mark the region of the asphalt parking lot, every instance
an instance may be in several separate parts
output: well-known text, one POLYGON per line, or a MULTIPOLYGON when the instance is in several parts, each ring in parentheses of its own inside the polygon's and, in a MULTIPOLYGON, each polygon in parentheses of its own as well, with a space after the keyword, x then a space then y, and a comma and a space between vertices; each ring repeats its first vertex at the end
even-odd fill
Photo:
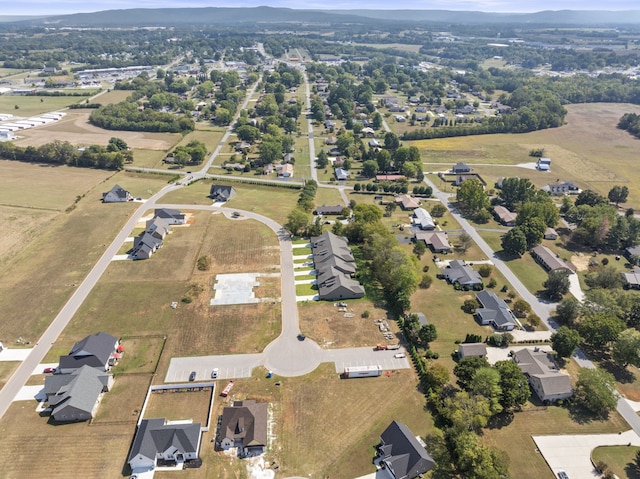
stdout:
POLYGON ((191 372, 196 371, 196 381, 200 381, 211 380, 211 374, 214 368, 218 368, 218 379, 224 379, 243 378, 250 377, 253 369, 262 363, 262 354, 239 354, 235 355, 225 355, 172 358, 165 379, 165 383, 182 382, 188 382, 191 372))
POLYGON ((336 373, 343 373, 346 367, 363 366, 380 365, 383 370, 407 369, 411 367, 408 358, 395 358, 394 355, 398 353, 406 353, 405 349, 376 351, 371 347, 363 347, 361 348, 353 348, 329 350, 323 351, 323 360, 326 362, 334 361, 336 373))

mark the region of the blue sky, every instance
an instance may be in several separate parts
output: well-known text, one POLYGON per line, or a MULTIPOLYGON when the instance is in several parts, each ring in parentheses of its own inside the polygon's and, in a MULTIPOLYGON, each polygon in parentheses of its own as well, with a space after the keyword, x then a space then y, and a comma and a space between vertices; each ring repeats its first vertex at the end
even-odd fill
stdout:
POLYGON ((469 10, 491 12, 534 12, 544 10, 636 10, 640 8, 637 0, 577 0, 541 0, 525 2, 514 0, 408 0, 398 3, 385 0, 369 0, 365 2, 361 0, 307 0, 303 2, 296 0, 247 0, 243 1, 223 0, 219 1, 189 0, 98 0, 91 2, 84 0, 21 0, 6 3, 2 10, 1 15, 49 15, 88 12, 113 9, 148 8, 204 7, 208 6, 225 7, 247 7, 265 5, 276 7, 315 9, 359 9, 365 4, 371 9, 424 9, 469 10))

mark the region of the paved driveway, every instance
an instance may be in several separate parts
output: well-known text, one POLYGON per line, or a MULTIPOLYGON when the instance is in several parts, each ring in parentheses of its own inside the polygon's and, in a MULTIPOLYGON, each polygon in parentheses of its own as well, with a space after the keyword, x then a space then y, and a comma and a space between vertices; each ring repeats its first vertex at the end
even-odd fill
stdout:
POLYGON ((384 370, 407 369, 411 367, 407 358, 395 358, 393 354, 400 353, 405 353, 404 347, 398 350, 392 350, 374 351, 372 347, 362 347, 360 348, 354 348, 327 350, 323 351, 324 362, 334 362, 336 373, 340 373, 344 372, 345 367, 362 366, 380 365, 384 370))
POLYGON ((621 434, 568 435, 540 436, 532 436, 540 452, 556 476, 559 471, 564 471, 572 479, 585 479, 602 476, 594 468, 591 462, 591 453, 597 446, 628 445, 640 446, 640 438, 632 429, 621 434))
POLYGON ((4 348, 0 353, 0 361, 24 361, 28 357, 32 350, 31 348, 21 349, 12 349, 4 348))
POLYGON ((165 379, 165 383, 182 382, 188 382, 190 373, 196 371, 196 381, 211 380, 211 374, 214 368, 219 368, 218 379, 243 378, 250 377, 254 368, 262 364, 263 358, 263 354, 236 354, 232 355, 219 355, 187 357, 172 358, 165 379))

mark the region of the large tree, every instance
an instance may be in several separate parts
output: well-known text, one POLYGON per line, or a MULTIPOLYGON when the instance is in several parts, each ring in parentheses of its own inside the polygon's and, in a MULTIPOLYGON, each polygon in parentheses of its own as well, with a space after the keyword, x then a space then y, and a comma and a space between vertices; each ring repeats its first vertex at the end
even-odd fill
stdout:
POLYGON ((549 271, 547 280, 543 283, 543 287, 545 288, 547 296, 552 299, 559 300, 561 297, 569 292, 570 283, 567 271, 549 271))
POLYGON ((630 364, 637 367, 640 366, 640 331, 633 329, 626 329, 619 334, 612 347, 612 354, 615 361, 624 367, 630 364))
POLYGON ((505 410, 511 410, 515 408, 519 409, 528 399, 530 395, 530 391, 528 381, 520 368, 514 361, 509 360, 497 361, 494 366, 500 374, 500 380, 499 385, 502 391, 500 399, 500 403, 505 410))
POLYGON ((482 183, 477 179, 473 178, 464 181, 457 190, 457 200, 461 205, 463 209, 473 216, 486 209, 490 203, 482 183))
POLYGON ((495 415, 503 410, 500 400, 502 396, 502 389, 500 386, 501 376, 498 370, 491 367, 484 367, 477 370, 470 384, 470 392, 474 394, 484 396, 489 402, 490 410, 492 415, 495 415))
POLYGON ((295 207, 287 217, 287 223, 283 226, 294 235, 298 235, 304 232, 310 223, 311 221, 311 215, 302 209, 303 208, 295 207))
POLYGON ((581 368, 578 374, 578 379, 576 386, 575 397, 584 407, 595 414, 603 417, 607 417, 609 412, 615 409, 617 405, 617 399, 615 393, 615 378, 609 373, 601 369, 581 368))
POLYGON ((563 324, 567 324, 571 325, 579 317, 581 310, 581 303, 575 297, 571 295, 566 297, 562 299, 556 308, 556 318, 559 322, 563 324))
POLYGON ((457 384, 464 389, 468 389, 475 374, 478 369, 489 366, 488 362, 485 358, 475 357, 468 357, 460 360, 454 368, 454 374, 457 378, 457 384))
POLYGON ((600 312, 586 316, 580 323, 579 330, 585 342, 595 348, 603 348, 608 346, 617 339, 619 334, 625 329, 625 325, 623 321, 615 315, 604 312, 600 312))
POLYGON ((502 186, 498 194, 499 197, 507 208, 513 209, 520 204, 530 200, 535 194, 536 189, 529 179, 513 177, 509 178, 505 178, 502 183, 502 186))
POLYGON ((575 330, 570 329, 566 326, 562 326, 551 336, 552 348, 561 357, 566 358, 571 357, 581 341, 580 334, 575 330))
POLYGON ((617 185, 612 187, 608 194, 608 199, 612 202, 617 206, 621 203, 625 203, 629 194, 629 190, 627 186, 621 186, 617 185))
POLYGON ((519 227, 514 227, 502 237, 501 241, 502 247, 505 252, 510 255, 516 256, 520 256, 525 253, 527 245, 527 239, 523 231, 519 227))

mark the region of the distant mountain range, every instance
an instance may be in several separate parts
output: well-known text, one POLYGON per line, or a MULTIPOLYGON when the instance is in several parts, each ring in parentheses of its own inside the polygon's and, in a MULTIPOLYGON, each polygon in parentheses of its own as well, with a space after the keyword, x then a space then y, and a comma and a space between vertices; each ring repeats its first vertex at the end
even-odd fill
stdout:
POLYGON ((111 26, 129 27, 134 26, 205 25, 232 25, 263 23, 313 23, 346 24, 352 23, 365 24, 389 22, 440 24, 495 24, 598 25, 619 25, 640 23, 640 10, 620 11, 585 11, 575 10, 544 11, 533 13, 491 13, 474 11, 422 10, 302 10, 283 8, 262 7, 242 8, 208 8, 174 8, 111 10, 97 12, 43 17, 22 17, 0 16, 0 22, 19 21, 35 25, 88 27, 111 26))

